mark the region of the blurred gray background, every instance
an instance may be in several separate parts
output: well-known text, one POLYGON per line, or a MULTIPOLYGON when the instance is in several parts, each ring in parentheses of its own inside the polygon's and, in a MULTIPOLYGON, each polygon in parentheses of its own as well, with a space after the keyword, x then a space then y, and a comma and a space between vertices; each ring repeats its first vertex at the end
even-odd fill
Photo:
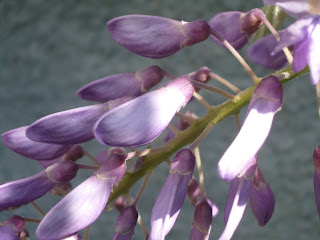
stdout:
MULTIPOLYGON (((152 0, 120 1, 116 0, 94 1, 47 1, 33 0, 29 1, 3 0, 0 5, 0 132, 3 133, 11 129, 30 124, 39 118, 52 113, 90 104, 77 98, 76 91, 89 82, 108 75, 125 72, 133 72, 155 64, 176 75, 184 74, 205 66, 227 79, 242 89, 249 88, 251 81, 246 73, 228 51, 218 46, 210 40, 185 49, 176 54, 165 59, 153 60, 138 56, 117 45, 112 39, 106 28, 106 22, 115 17, 128 14, 140 14, 157 15, 180 20, 191 21, 197 19, 209 20, 213 16, 222 11, 246 11, 256 7, 262 7, 262 1, 240 1, 226 0, 196 1, 152 0)), ((314 199, 312 178, 313 178, 312 154, 315 147, 320 144, 319 127, 315 91, 307 75, 284 85, 284 104, 281 112, 277 113, 270 136, 259 153, 259 164, 264 175, 274 192, 276 201, 275 211, 269 223, 263 228, 259 227, 248 205, 243 219, 232 239, 320 239, 319 221, 314 199)), ((215 127, 200 146, 203 163, 207 194, 219 207, 220 213, 213 221, 210 239, 217 239, 224 230, 223 211, 229 184, 221 181, 217 176, 216 167, 218 160, 237 134, 236 126, 233 117, 229 117, 215 127)), ((27 159, 7 149, 1 141, 0 146, 0 182, 23 178, 34 174, 43 169, 35 161, 27 159)), ((154 173, 138 208, 148 229, 151 210, 155 200, 168 174, 168 164, 162 164, 154 173)), ((188 239, 195 209, 186 201, 175 225, 166 239, 188 239)), ((103 214, 91 227, 90 239, 111 239, 118 213, 114 210, 103 214)), ((25 217, 38 218, 42 217, 30 206, 25 206, 13 212, 0 212, 0 221, 5 220, 15 213, 25 217)), ((59 197, 48 194, 37 202, 46 212, 58 201, 59 197)), ((83 145, 88 151, 94 155, 107 148, 94 140, 83 145)), ((224 99, 202 89, 202 96, 212 104, 220 104, 224 99)), ((195 101, 188 107, 199 116, 204 116, 205 109, 195 101)), ((84 169, 73 182, 74 187, 93 172, 84 169)), ((271 73, 249 62, 259 77, 271 73)), ((28 223, 27 227, 31 233, 31 239, 35 239, 36 224, 28 223)), ((134 239, 145 239, 141 230, 137 225, 134 239)), ((154 145, 161 144, 163 140, 163 133, 154 145)), ((134 197, 139 186, 131 190, 134 197)), ((212 80, 211 85, 222 87, 212 80)), ((246 58, 245 49, 240 52, 246 58)))

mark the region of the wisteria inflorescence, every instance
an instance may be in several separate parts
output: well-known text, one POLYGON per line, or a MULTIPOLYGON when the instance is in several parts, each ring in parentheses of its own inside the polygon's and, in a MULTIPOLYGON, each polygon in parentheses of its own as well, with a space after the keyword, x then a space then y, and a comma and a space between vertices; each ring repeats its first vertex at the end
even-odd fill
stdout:
MULTIPOLYGON (((9 240, 28 239, 27 223, 37 224, 36 237, 41 240, 89 239, 91 226, 101 214, 108 214, 107 210, 120 211, 118 218, 114 220, 114 235, 106 238, 116 240, 132 239, 138 222, 148 240, 164 240, 176 222, 186 197, 195 209, 192 226, 186 226, 192 240, 208 239, 215 217, 219 211, 213 200, 220 196, 207 196, 202 165, 200 155, 201 144, 214 126, 230 115, 235 117, 239 132, 216 165, 212 164, 222 181, 230 183, 224 210, 225 229, 220 235, 220 240, 231 239, 241 220, 248 202, 259 225, 264 226, 271 218, 275 208, 275 200, 271 187, 266 180, 272 176, 263 176, 258 159, 259 151, 267 139, 277 112, 281 110, 283 102, 283 85, 287 82, 309 72, 311 82, 316 88, 317 97, 320 103, 320 42, 320 0, 263 0, 266 6, 262 9, 253 9, 247 12, 231 11, 218 14, 209 20, 180 21, 158 16, 140 15, 121 16, 108 21, 107 28, 115 42, 132 52, 143 57, 156 59, 165 58, 208 39, 216 47, 223 47, 237 59, 254 83, 244 91, 206 67, 199 68, 178 77, 155 64, 134 72, 113 74, 87 84, 77 91, 78 98, 94 102, 94 104, 54 113, 2 134, 2 142, 11 150, 42 165, 43 170, 35 175, 0 185, 0 211, 13 211, 30 203, 41 215, 41 219, 15 215, 0 224, 0 239, 9 240), (139 202, 152 174, 162 162, 169 162, 168 176, 154 203, 151 216, 139 215, 139 202), (259 78, 237 51, 250 43, 247 54, 253 62, 266 68, 277 70, 274 74, 259 78), (60 195, 61 199, 46 213, 34 202, 46 194, 60 195), (94 157, 81 144, 94 139, 109 148, 94 157), (219 105, 211 105, 201 95, 201 91, 210 91, 228 99, 219 105), (198 116, 184 108, 192 101, 197 101, 207 109, 207 115, 198 116), (92 171, 91 176, 74 188, 70 182, 77 177, 77 172, 92 171), (296 20, 285 29, 277 29, 281 24, 286 13, 296 20), (162 146, 152 147, 152 142, 167 129, 168 133, 162 142, 162 146), (130 195, 130 189, 144 176, 143 182, 136 196, 130 195), (232 93, 209 85, 212 78, 227 87, 232 93), (240 111, 248 105, 242 124, 240 118, 240 111), (87 164, 78 162, 83 156, 91 161, 87 164), (150 219, 150 229, 146 228, 144 222, 150 219), (281 17, 273 17, 274 12, 281 13, 281 17), (180 120, 172 124, 174 116, 180 120), (160 84, 165 77, 169 81, 160 84)), ((320 214, 320 145, 313 152, 315 203, 320 214)))

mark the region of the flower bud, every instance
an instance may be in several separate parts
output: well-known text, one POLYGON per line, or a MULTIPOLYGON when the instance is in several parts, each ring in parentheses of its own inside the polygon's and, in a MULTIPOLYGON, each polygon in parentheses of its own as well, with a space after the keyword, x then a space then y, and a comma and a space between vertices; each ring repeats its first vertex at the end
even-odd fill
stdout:
POLYGON ((95 125, 94 130, 94 134, 96 138, 100 143, 112 146, 127 147, 133 147, 146 145, 160 135, 162 132, 168 125, 176 113, 181 108, 185 106, 192 96, 194 89, 187 76, 180 76, 165 86, 157 90, 147 93, 132 100, 110 111, 102 116, 95 125))
POLYGON ((112 240, 131 240, 133 235, 134 235, 134 229, 136 225, 138 217, 138 212, 136 208, 136 207, 131 205, 123 209, 120 214, 117 220, 116 225, 115 233, 114 234, 112 240))
POLYGON ((162 17, 143 15, 127 15, 112 19, 107 24, 108 29, 115 41, 130 51, 142 56, 152 58, 163 58, 172 55, 181 49, 186 46, 190 46, 207 39, 210 34, 210 27, 204 20, 198 20, 191 22, 178 21, 162 17))
POLYGON ((59 157, 63 155, 72 146, 66 145, 50 144, 33 141, 26 136, 26 130, 29 126, 25 126, 19 128, 8 131, 2 134, 2 140, 7 147, 13 151, 21 155, 32 159, 39 160, 51 160, 59 157))
POLYGON ((195 163, 195 157, 189 149, 181 149, 176 155, 170 167, 170 173, 160 193, 157 198, 156 202, 152 210, 151 219, 151 228, 148 240, 157 240, 164 239, 169 232, 172 228, 180 211, 186 195, 189 181, 190 181, 195 163))
POLYGON ((164 70, 157 66, 151 66, 143 70, 135 73, 125 73, 113 75, 94 81, 81 88, 78 92, 78 96, 82 99, 101 102, 105 102, 119 98, 127 96, 136 97, 141 95, 160 82, 165 74, 164 70))
POLYGON ((44 117, 38 120, 29 126, 26 130, 26 136, 34 141, 49 143, 64 144, 76 144, 85 142, 93 139, 94 137, 92 130, 95 123, 101 116, 110 110, 132 99, 129 97, 124 97, 114 100, 110 101, 106 103, 82 107, 77 108, 52 114, 44 117))
POLYGON ((270 187, 265 181, 259 167, 257 167, 255 175, 253 181, 253 186, 250 192, 249 198, 250 200, 250 204, 252 211, 256 217, 260 226, 264 226, 270 219, 274 211, 275 203, 274 196, 272 191, 270 187))
POLYGON ((108 158, 108 160, 90 177, 75 188, 69 193, 50 210, 42 220, 39 225, 36 232, 39 240, 56 240, 68 236, 77 232, 93 223, 97 219, 104 209, 113 188, 117 185, 125 171, 126 166, 125 163, 125 157, 114 154, 108 158))
POLYGON ((213 219, 212 214, 212 209, 209 203, 205 200, 199 203, 196 207, 194 215, 194 219, 192 225, 192 229, 190 235, 190 240, 208 240, 211 228, 212 220, 213 219))
POLYGON ((1 222, 0 223, 0 232, 1 240, 18 240, 20 236, 21 231, 23 230, 25 226, 25 222, 23 218, 19 216, 15 215, 5 221, 1 222))
MULTIPOLYGON (((212 18, 208 23, 211 27, 224 37, 236 50, 240 49, 247 43, 249 38, 251 34, 258 30, 262 22, 257 15, 259 15, 261 10, 254 9, 246 13, 236 11, 224 12, 217 15, 212 18)), ((215 36, 211 35, 210 38, 215 41, 218 45, 224 46, 215 36)))

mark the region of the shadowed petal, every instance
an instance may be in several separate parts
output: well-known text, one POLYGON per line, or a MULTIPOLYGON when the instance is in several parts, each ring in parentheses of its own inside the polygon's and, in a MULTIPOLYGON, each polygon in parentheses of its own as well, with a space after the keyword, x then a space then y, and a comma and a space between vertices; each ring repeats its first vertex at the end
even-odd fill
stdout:
POLYGON ((257 166, 257 156, 253 156, 255 157, 250 160, 248 167, 242 175, 235 178, 231 181, 228 195, 224 213, 224 220, 226 225, 224 230, 222 234, 218 240, 227 240, 231 238, 235 231, 242 218, 244 211, 246 207, 250 191, 251 191, 254 174, 257 166))
POLYGON ((304 69, 307 65, 307 54, 305 54, 309 51, 310 39, 311 38, 308 38, 295 44, 294 48, 293 55, 294 60, 292 65, 292 69, 294 72, 298 72, 304 69))
POLYGON ((161 81, 164 75, 164 71, 157 66, 151 66, 139 72, 133 73, 125 73, 108 76, 104 78, 94 81, 81 88, 77 93, 80 98, 83 99, 101 102, 106 102, 118 98, 128 96, 136 97, 141 95, 147 91, 161 81))
POLYGON ((280 40, 278 44, 275 48, 272 54, 274 54, 281 51, 285 47, 292 46, 297 43, 301 41, 306 39, 311 31, 313 30, 314 26, 315 17, 311 16, 310 16, 299 19, 288 27, 282 32, 280 36, 280 40))
POLYGON ((99 216, 103 210, 108 200, 112 188, 117 185, 125 171, 125 158, 116 154, 109 157, 105 164, 101 166, 99 170, 97 170, 95 174, 80 184, 68 194, 51 209, 42 220, 38 227, 36 232, 39 239, 42 240, 56 240, 74 233, 86 227, 95 221, 99 216))
MULTIPOLYGON (((245 32, 241 30, 241 17, 244 13, 236 11, 232 11, 228 12, 225 12, 218 14, 209 20, 208 24, 225 38, 235 49, 239 49, 243 47, 248 41, 248 38, 245 32)), ((215 42, 221 46, 224 46, 217 38, 210 34, 210 38, 215 41, 215 42)))
POLYGON ((96 138, 100 143, 112 146, 127 147, 132 147, 146 145, 160 135, 170 122, 176 113, 180 108, 184 107, 191 97, 194 90, 192 85, 186 76, 180 76, 180 77, 171 82, 166 86, 138 97, 108 112, 99 119, 95 125, 94 130, 94 134, 96 138))
POLYGON ((23 218, 19 216, 15 215, 5 221, 1 222, 0 223, 0 232, 1 240, 18 240, 21 232, 24 228, 25 226, 25 222, 23 218))
POLYGON ((131 240, 133 235, 134 235, 134 229, 136 225, 138 217, 138 212, 136 208, 136 207, 131 205, 123 209, 120 214, 117 220, 116 225, 116 229, 114 234, 112 240, 131 240))
POLYGON ((281 109, 282 101, 282 94, 283 92, 282 85, 276 77, 272 76, 268 76, 262 80, 254 91, 251 99, 243 125, 237 136, 221 158, 218 164, 218 173, 223 180, 229 181, 236 177, 237 175, 245 170, 251 160, 259 150, 265 141, 270 131, 275 113, 281 109))
POLYGON ((142 15, 127 15, 112 19, 107 24, 108 29, 115 41, 127 49, 137 54, 151 58, 161 58, 169 56, 175 53, 185 46, 190 46, 196 43, 206 40, 209 36, 210 28, 206 22, 202 20, 198 20, 188 23, 182 21, 178 21, 162 17, 142 15))
POLYGON ((275 201, 273 193, 270 187, 265 181, 259 167, 257 167, 253 182, 253 186, 250 193, 249 197, 250 201, 250 204, 252 211, 256 217, 260 226, 264 226, 270 219, 274 211, 275 203, 275 201))
POLYGON ((287 63, 287 60, 285 54, 281 51, 273 55, 271 54, 275 47, 278 43, 274 36, 271 34, 253 43, 248 49, 248 55, 251 60, 255 63, 267 68, 273 69, 277 69, 282 67, 283 66, 287 63))
POLYGON ((193 153, 188 149, 183 149, 177 153, 170 167, 170 173, 160 193, 157 198, 156 202, 152 210, 151 219, 151 228, 148 240, 163 240, 172 228, 174 224, 179 213, 187 193, 188 184, 191 178, 193 170, 195 163, 195 159, 193 153))
POLYGON ((62 183, 67 182, 74 178, 78 170, 78 166, 74 163, 70 161, 57 163, 38 173, 30 177, 25 178, 0 185, 0 211, 12 207, 17 207, 30 202, 44 195, 55 186, 62 183))
POLYGON ((52 114, 42 118, 38 120, 32 124, 27 128, 26 133, 27 137, 34 141, 50 143, 65 144, 71 144, 82 143, 90 140, 94 138, 92 131, 93 127, 95 123, 103 114, 107 112, 111 109, 131 99, 132 98, 126 97, 111 101, 107 103, 82 107, 77 108, 52 114))
POLYGON ((212 220, 213 218, 212 209, 209 203, 205 200, 199 203, 196 207, 194 215, 194 218, 190 235, 189 239, 192 240, 208 240, 211 228, 212 220))
POLYGON ((36 142, 29 139, 26 135, 26 130, 28 126, 24 126, 16 129, 11 130, 2 134, 2 140, 7 147, 13 151, 26 157, 37 160, 49 160, 54 159, 63 155, 72 145, 65 145, 51 144, 36 142))

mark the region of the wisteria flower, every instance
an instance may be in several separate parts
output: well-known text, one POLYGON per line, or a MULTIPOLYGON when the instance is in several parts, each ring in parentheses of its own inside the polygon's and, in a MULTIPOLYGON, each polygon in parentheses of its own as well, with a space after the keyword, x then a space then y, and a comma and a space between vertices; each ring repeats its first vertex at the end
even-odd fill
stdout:
POLYGON ((261 172, 259 167, 257 167, 256 170, 253 181, 253 186, 250 192, 249 198, 250 200, 250 204, 252 211, 256 217, 260 226, 264 226, 270 219, 274 211, 275 205, 275 201, 273 193, 270 187, 266 182, 261 172))
MULTIPOLYGON (((265 37, 260 39, 252 44, 248 49, 248 55, 251 60, 255 63, 260 65, 266 68, 273 69, 277 69, 282 67, 288 62, 286 56, 283 51, 277 52, 276 54, 272 54, 273 50, 277 46, 278 42, 275 37, 271 34, 270 34, 265 37)), ((278 33, 282 35, 282 31, 278 33)))
POLYGON ((132 147, 146 145, 160 135, 162 132, 168 125, 176 113, 177 112, 186 105, 192 96, 194 89, 190 81, 187 76, 180 76, 165 86, 157 90, 145 94, 125 103, 103 115, 97 122, 94 127, 94 134, 96 138, 100 143, 112 146, 127 147, 132 147))
POLYGON ((240 175, 236 177, 231 181, 229 191, 225 208, 224 213, 225 228, 222 234, 218 240, 230 240, 241 220, 246 207, 250 192, 252 188, 253 180, 257 165, 257 156, 255 155, 249 162, 246 169, 240 175))
POLYGON ((0 223, 0 234, 1 240, 18 240, 21 233, 25 226, 25 222, 23 218, 17 215, 15 215, 5 221, 1 222, 0 223))
POLYGON ((10 149, 15 152, 25 157, 37 160, 51 160, 60 157, 70 149, 71 145, 50 144, 33 141, 26 136, 26 130, 29 126, 24 126, 19 128, 8 131, 2 134, 2 140, 5 145, 10 149))
POLYGON ((108 158, 108 160, 90 177, 79 185, 69 193, 50 210, 42 220, 39 225, 36 232, 39 239, 42 240, 57 240, 61 238, 75 233, 93 223, 99 216, 103 210, 107 202, 112 189, 116 186, 121 179, 125 171, 126 166, 124 156, 114 154, 108 158))
MULTIPOLYGON (((240 49, 247 43, 249 38, 251 34, 258 30, 262 23, 261 19, 257 16, 264 13, 259 9, 254 9, 246 13, 237 11, 223 12, 218 14, 209 20, 208 24, 215 30, 225 38, 235 49, 240 49)), ((211 35, 210 38, 215 41, 218 45, 224 46, 215 36, 211 35)))
POLYGON ((170 169, 170 173, 158 196, 154 206, 152 210, 151 219, 151 228, 148 240, 163 240, 172 228, 180 211, 185 198, 187 193, 188 184, 192 176, 193 171, 195 163, 195 157, 189 149, 183 149, 178 152, 175 157, 171 164, 170 169))
POLYGON ((276 4, 290 15, 295 17, 299 17, 299 19, 284 30, 280 37, 280 41, 273 51, 273 55, 283 50, 283 48, 292 46, 294 47, 293 54, 293 61, 292 68, 294 72, 298 72, 304 69, 308 65, 310 70, 311 80, 312 84, 316 84, 320 78, 320 58, 318 57, 320 54, 320 41, 319 43, 320 35, 320 6, 319 1, 303 0, 285 0, 279 1, 269 0, 265 0, 264 4, 276 4))
POLYGON ((78 96, 82 99, 96 101, 101 102, 105 102, 119 98, 127 96, 137 97, 143 94, 162 80, 163 76, 168 74, 164 70, 157 66, 152 66, 137 72, 131 73, 125 73, 112 75, 92 82, 81 88, 78 92, 78 96))
POLYGON ((207 39, 210 34, 210 26, 203 20, 198 20, 190 22, 179 21, 163 17, 143 15, 127 15, 112 19, 107 24, 108 29, 115 41, 127 49, 142 56, 152 58, 163 58, 171 55, 175 53, 186 46, 190 46, 207 39))
POLYGON ((229 181, 235 178, 240 173, 246 169, 251 160, 256 154, 264 143, 270 131, 275 113, 281 109, 282 103, 282 98, 283 90, 281 82, 275 76, 269 76, 261 80, 261 81, 254 91, 246 114, 244 122, 237 136, 221 158, 218 164, 218 170, 220 177, 224 180, 229 181))
POLYGON ((123 209, 122 210, 117 220, 116 225, 116 229, 114 234, 112 240, 131 240, 133 235, 134 235, 134 229, 136 225, 138 217, 138 212, 135 206, 131 205, 123 209))
POLYGON ((100 104, 82 107, 55 113, 44 117, 38 120, 29 126, 26 130, 26 136, 32 140, 39 142, 61 144, 76 144, 85 142, 94 139, 93 131, 93 127, 95 123, 100 117, 111 109, 116 107, 132 99, 131 97, 118 98, 118 99, 109 101, 109 102, 100 104))
POLYGON ((69 181, 73 179, 76 175, 79 168, 78 165, 70 161, 65 161, 56 163, 50 166, 44 170, 30 177, 25 178, 0 185, 0 210, 7 209, 13 207, 18 207, 24 204, 26 204, 44 195, 54 187, 58 185, 69 181))

